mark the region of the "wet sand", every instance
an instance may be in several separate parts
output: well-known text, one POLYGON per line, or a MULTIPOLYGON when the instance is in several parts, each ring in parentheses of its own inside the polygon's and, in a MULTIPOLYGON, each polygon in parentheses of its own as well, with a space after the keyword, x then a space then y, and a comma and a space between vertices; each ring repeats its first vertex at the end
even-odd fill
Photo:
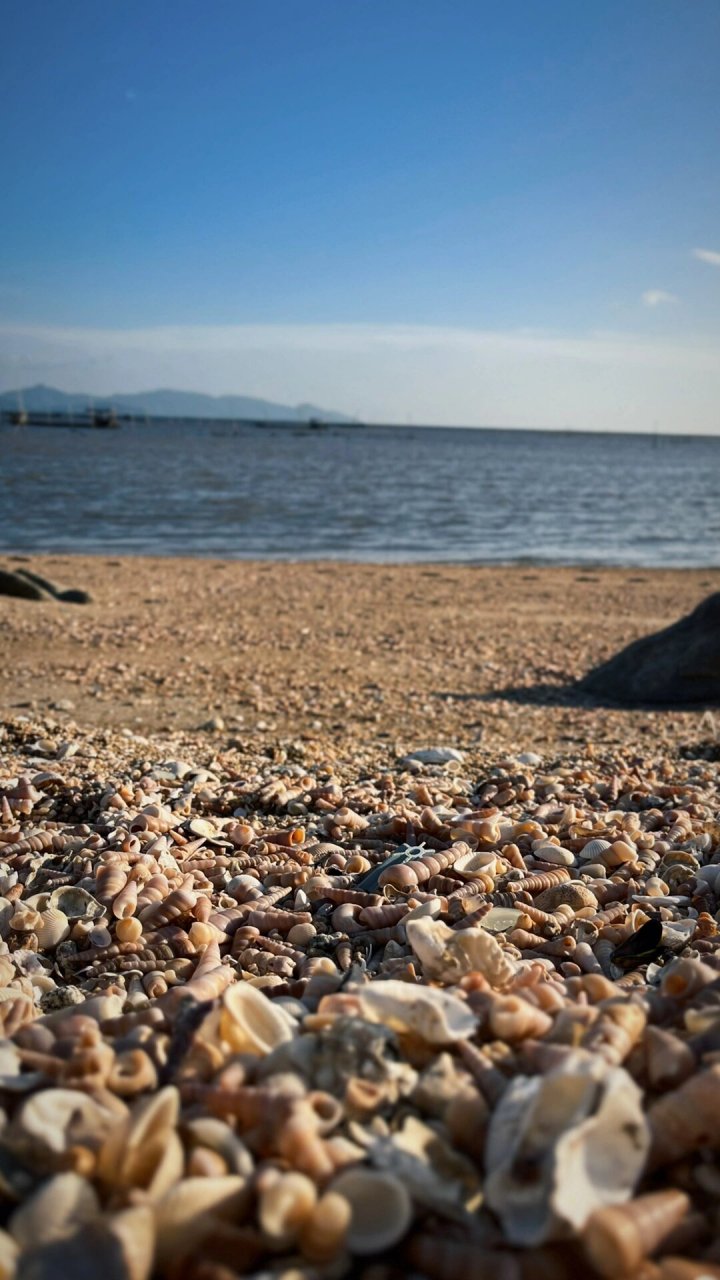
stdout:
POLYGON ((720 570, 656 571, 642 570, 259 562, 56 556, 2 557, 6 568, 25 566, 64 584, 89 588, 95 603, 82 606, 0 599, 0 707, 4 715, 48 715, 69 722, 150 733, 193 730, 219 718, 225 739, 304 737, 406 748, 436 739, 454 745, 543 751, 589 741, 610 743, 652 739, 657 747, 708 735, 708 717, 701 712, 680 713, 610 710, 582 705, 567 685, 623 645, 678 618, 720 585, 720 570))

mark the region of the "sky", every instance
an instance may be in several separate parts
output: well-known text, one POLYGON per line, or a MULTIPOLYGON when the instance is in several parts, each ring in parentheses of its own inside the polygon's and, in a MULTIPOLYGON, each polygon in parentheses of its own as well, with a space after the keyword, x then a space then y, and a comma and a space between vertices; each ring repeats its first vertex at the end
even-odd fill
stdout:
POLYGON ((165 387, 319 404, 372 421, 720 433, 720 9, 719 0, 504 0, 62 0, 0 0, 0 164, 0 391, 41 382, 98 395, 165 387))

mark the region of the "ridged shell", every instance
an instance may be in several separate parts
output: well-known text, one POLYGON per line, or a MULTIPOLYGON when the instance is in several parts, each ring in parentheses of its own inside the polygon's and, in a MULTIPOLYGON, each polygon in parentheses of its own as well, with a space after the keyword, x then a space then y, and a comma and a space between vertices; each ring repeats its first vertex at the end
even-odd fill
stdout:
POLYGON ((69 936, 71 925, 67 915, 62 911, 54 907, 50 907, 42 913, 41 922, 36 931, 39 947, 44 950, 52 950, 69 936))
POLYGON ((601 857, 611 846, 611 842, 603 839, 594 838, 587 842, 580 851, 578 856, 580 860, 584 861, 593 862, 601 857))

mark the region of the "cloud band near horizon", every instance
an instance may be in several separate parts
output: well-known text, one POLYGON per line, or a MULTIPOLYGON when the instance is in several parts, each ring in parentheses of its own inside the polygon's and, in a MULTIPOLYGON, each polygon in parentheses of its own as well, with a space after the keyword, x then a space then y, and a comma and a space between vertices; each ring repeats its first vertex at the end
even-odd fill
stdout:
POLYGON ((677 341, 628 333, 598 331, 579 336, 532 330, 499 331, 425 325, 381 324, 235 325, 108 329, 0 324, 0 388, 11 389, 37 381, 100 395, 165 386, 214 394, 247 394, 288 403, 311 402, 376 421, 407 420, 463 425, 551 426, 617 430, 720 431, 720 357, 711 338, 677 341))

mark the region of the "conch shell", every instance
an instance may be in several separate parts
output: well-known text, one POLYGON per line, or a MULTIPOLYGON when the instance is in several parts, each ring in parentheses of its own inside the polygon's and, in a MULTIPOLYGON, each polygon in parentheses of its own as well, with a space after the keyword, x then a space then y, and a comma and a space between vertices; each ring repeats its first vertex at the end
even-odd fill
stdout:
POLYGON ((642 1111, 641 1092, 626 1071, 580 1053, 571 1053, 559 1067, 540 1077, 517 1077, 507 1088, 491 1118, 485 1153, 487 1203, 499 1215, 509 1242, 529 1247, 566 1235, 569 1227, 578 1232, 594 1209, 628 1200, 643 1169, 650 1143, 650 1133, 642 1111))

